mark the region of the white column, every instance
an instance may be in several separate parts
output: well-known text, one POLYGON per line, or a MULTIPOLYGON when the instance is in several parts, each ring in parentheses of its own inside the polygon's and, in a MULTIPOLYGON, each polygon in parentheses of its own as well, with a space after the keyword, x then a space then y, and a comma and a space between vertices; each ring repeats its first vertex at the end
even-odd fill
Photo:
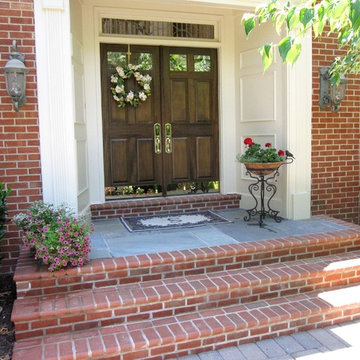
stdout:
POLYGON ((36 57, 39 112, 40 140, 43 188, 44 201, 58 205, 62 203, 66 203, 76 210, 77 206, 77 186, 76 151, 74 137, 73 88, 71 56, 70 13, 69 0, 34 0, 35 17, 36 57))
POLYGON ((220 34, 221 38, 221 47, 219 50, 219 127, 220 152, 219 156, 220 164, 220 179, 221 193, 232 193, 236 192, 236 165, 235 161, 236 147, 236 138, 237 134, 236 130, 236 77, 234 76, 235 68, 235 33, 236 33, 234 17, 228 15, 224 17, 220 34))
POLYGON ((295 65, 292 68, 289 64, 287 71, 287 114, 288 118, 287 125, 287 147, 294 155, 296 159, 291 165, 287 166, 287 189, 286 193, 287 209, 287 217, 296 220, 309 218, 311 215, 311 127, 312 115, 311 111, 312 103, 312 40, 310 31, 302 42, 302 53, 295 65))

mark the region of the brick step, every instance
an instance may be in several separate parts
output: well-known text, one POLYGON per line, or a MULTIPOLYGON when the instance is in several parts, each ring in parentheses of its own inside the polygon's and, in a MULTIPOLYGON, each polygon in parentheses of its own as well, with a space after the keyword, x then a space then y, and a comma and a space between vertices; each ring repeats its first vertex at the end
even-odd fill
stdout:
POLYGON ((141 321, 147 319, 153 319, 212 308, 251 302, 307 292, 313 290, 360 282, 360 250, 355 252, 334 255, 313 259, 307 259, 284 263, 279 263, 199 275, 188 276, 128 285, 121 285, 102 289, 79 291, 66 294, 26 298, 16 300, 13 308, 12 319, 15 325, 17 339, 21 339, 103 326, 141 321))
POLYGON ((339 288, 314 291, 296 295, 291 295, 247 304, 243 304, 173 316, 161 319, 154 319, 132 324, 112 326, 87 330, 77 331, 59 335, 50 335, 35 339, 16 341, 12 360, 22 360, 28 358, 49 360, 56 359, 62 360, 69 359, 119 359, 123 360, 138 359, 157 360, 182 356, 202 351, 206 351, 239 344, 311 329, 316 327, 327 326, 360 318, 360 285, 339 288))
POLYGON ((91 205, 91 216, 93 220, 97 220, 114 218, 118 218, 121 216, 143 216, 163 214, 189 212, 203 210, 216 210, 239 209, 240 207, 241 194, 198 194, 200 195, 195 195, 154 198, 144 199, 146 198, 115 201, 109 201, 105 203, 91 205))
POLYGON ((132 283, 166 279, 175 277, 195 275, 214 272, 230 270, 317 257, 360 250, 360 226, 333 219, 323 217, 323 218, 346 227, 341 230, 316 234, 234 244, 186 250, 182 250, 151 254, 93 260, 82 268, 70 268, 63 271, 52 273, 48 271, 46 266, 40 266, 29 255, 29 251, 22 249, 14 277, 17 286, 17 294, 19 298, 42 295, 56 294, 85 289, 93 289, 132 283))

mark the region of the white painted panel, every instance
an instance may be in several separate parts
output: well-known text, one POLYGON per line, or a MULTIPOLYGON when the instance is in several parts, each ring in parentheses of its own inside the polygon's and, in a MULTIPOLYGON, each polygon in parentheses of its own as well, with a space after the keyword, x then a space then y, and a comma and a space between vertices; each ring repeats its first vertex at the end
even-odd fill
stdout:
POLYGON ((74 63, 74 61, 73 60, 74 82, 75 104, 75 111, 76 117, 75 119, 76 123, 85 123, 85 110, 84 85, 83 66, 82 64, 74 63))
POLYGON ((88 190, 88 172, 87 170, 88 168, 87 163, 88 165, 87 150, 87 145, 86 141, 77 141, 77 153, 78 175, 78 194, 80 194, 87 190, 88 190))
POLYGON ((251 67, 259 68, 261 65, 261 58, 259 55, 258 49, 254 49, 240 53, 240 70, 251 67))
POLYGON ((243 76, 240 80, 240 101, 241 105, 240 112, 241 110, 240 121, 270 121, 275 120, 276 116, 276 72, 272 71, 265 73, 259 73, 247 76, 243 76), (261 101, 260 99, 261 106, 259 106, 259 92, 261 92, 261 101))

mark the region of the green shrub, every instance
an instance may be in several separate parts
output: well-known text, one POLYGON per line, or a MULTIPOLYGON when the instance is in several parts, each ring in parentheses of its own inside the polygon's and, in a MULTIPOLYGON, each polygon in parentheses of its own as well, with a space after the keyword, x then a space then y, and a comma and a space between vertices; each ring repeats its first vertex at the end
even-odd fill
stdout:
POLYGON ((4 184, 0 182, 0 240, 4 237, 5 233, 4 226, 6 221, 7 211, 7 206, 6 208, 7 201, 7 197, 10 195, 11 191, 10 187, 5 187, 5 185, 4 184))

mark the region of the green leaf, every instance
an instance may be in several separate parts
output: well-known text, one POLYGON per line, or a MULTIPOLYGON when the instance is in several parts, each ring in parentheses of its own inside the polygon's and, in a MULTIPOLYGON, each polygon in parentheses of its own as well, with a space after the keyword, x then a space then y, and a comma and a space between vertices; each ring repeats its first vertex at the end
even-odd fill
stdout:
POLYGON ((320 21, 323 20, 325 12, 324 6, 322 5, 320 5, 317 12, 317 16, 320 21))
POLYGON ((314 16, 314 10, 313 8, 309 9, 307 8, 303 8, 300 10, 299 19, 301 23, 302 23, 305 28, 306 26, 309 22, 313 20, 314 16))
POLYGON ((297 43, 293 44, 288 52, 286 57, 286 61, 290 63, 292 65, 295 63, 299 56, 301 52, 302 47, 300 43, 297 43))
POLYGON ((279 42, 278 46, 280 55, 284 63, 286 61, 287 55, 291 48, 293 42, 291 37, 289 36, 287 36, 279 42))
POLYGON ((350 1, 350 18, 354 32, 358 31, 358 30, 360 26, 360 1, 356 0, 358 1, 350 1))
POLYGON ((275 25, 277 33, 280 34, 281 30, 282 27, 286 19, 286 18, 285 14, 279 14, 275 20, 275 25))
POLYGON ((340 0, 337 5, 333 8, 332 13, 332 17, 336 19, 342 18, 341 17, 345 14, 349 4, 348 1, 350 0, 340 0))
POLYGON ((259 48, 259 51, 262 57, 262 59, 264 70, 265 70, 272 64, 273 60, 273 44, 266 44, 259 48))
POLYGON ((345 29, 339 33, 338 37, 338 41, 343 44, 345 44, 349 42, 352 38, 353 37, 353 33, 352 29, 345 29))
POLYGON ((295 13, 296 9, 296 7, 292 7, 289 11, 286 17, 287 26, 290 31, 290 22, 295 13))
POLYGON ((313 29, 315 37, 317 37, 321 35, 324 29, 325 23, 321 20, 317 20, 319 21, 314 22, 313 27, 313 29))
POLYGON ((333 72, 331 72, 330 82, 332 85, 336 85, 336 84, 340 83, 340 73, 336 71, 336 70, 335 68, 333 72))
POLYGON ((252 30, 253 30, 255 26, 255 22, 254 17, 251 17, 247 18, 244 22, 244 27, 246 35, 248 36, 252 30))

